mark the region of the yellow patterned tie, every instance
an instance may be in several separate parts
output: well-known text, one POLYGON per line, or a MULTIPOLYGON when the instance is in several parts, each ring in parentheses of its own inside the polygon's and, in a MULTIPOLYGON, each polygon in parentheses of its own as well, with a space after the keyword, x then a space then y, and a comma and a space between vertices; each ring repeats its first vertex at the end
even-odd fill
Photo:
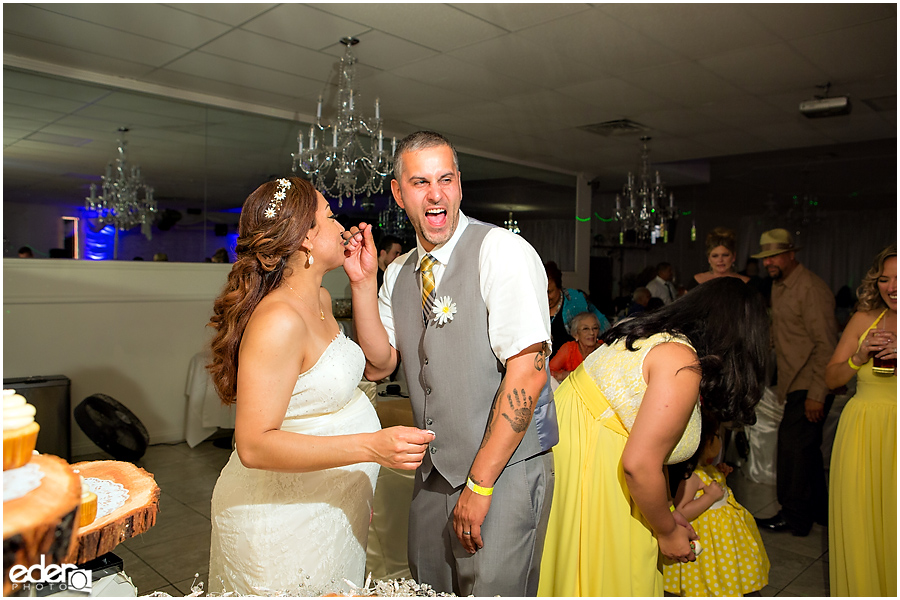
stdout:
POLYGON ((423 317, 426 323, 429 319, 434 298, 435 281, 432 271, 433 265, 437 262, 430 254, 426 254, 422 259, 420 268, 422 279, 422 295, 423 317))

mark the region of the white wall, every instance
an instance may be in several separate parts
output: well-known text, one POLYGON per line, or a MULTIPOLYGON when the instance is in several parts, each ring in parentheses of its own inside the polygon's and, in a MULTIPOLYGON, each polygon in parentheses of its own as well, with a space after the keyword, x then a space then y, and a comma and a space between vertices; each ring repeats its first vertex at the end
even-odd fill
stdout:
MULTIPOLYGON (((224 264, 21 259, 14 258, 3 261, 3 378, 42 375, 64 375, 70 378, 72 408, 92 393, 105 393, 127 406, 146 426, 152 443, 183 441, 186 406, 185 387, 190 359, 208 342, 213 331, 207 327, 214 299, 225 283, 231 265, 224 264)), ((342 268, 326 275, 325 286, 335 298, 349 297, 349 284, 342 268)), ((72 449, 74 455, 97 451, 95 446, 72 420, 72 449)))

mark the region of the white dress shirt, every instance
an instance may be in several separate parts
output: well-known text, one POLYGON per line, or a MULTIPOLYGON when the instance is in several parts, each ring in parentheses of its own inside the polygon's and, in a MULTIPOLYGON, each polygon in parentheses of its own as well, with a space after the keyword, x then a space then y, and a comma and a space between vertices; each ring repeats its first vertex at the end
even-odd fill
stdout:
MULTIPOLYGON (((489 315, 488 332, 493 352, 504 365, 508 359, 535 343, 550 342, 549 304, 546 299, 547 275, 540 258, 530 244, 518 235, 496 226, 486 234, 479 253, 480 289, 489 315)), ((396 347, 393 312, 390 298, 401 268, 412 252, 417 252, 416 271, 426 253, 417 237, 416 248, 397 258, 386 268, 383 284, 379 291, 378 300, 380 316, 392 346, 396 347)), ((435 298, 441 298, 440 282, 445 268, 453 260, 452 252, 469 223, 468 219, 460 210, 457 228, 450 240, 428 252, 437 262, 432 268, 435 281, 435 298)))
POLYGON ((657 276, 647 284, 647 288, 650 292, 652 296, 663 300, 665 304, 671 303, 676 298, 676 291, 674 286, 671 282, 664 280, 661 277, 657 276))

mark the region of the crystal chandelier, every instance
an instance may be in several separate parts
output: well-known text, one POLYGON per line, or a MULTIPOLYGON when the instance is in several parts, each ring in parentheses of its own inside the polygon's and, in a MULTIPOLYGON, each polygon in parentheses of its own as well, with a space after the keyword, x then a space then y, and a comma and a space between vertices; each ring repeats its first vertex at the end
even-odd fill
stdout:
POLYGON ((151 226, 155 219, 158 211, 157 204, 153 197, 153 188, 144 183, 139 166, 127 164, 125 134, 130 130, 121 126, 118 138, 118 155, 115 160, 108 163, 105 175, 101 177, 102 194, 97 197, 97 185, 92 183, 90 187, 90 197, 86 198, 85 206, 86 210, 96 213, 96 221, 102 227, 111 223, 114 227, 114 260, 118 257, 118 232, 130 229, 140 224, 143 235, 149 240, 152 239, 151 226))
POLYGON ((374 106, 375 114, 374 119, 366 119, 360 114, 358 107, 360 95, 354 88, 355 68, 356 59, 350 48, 360 41, 353 37, 344 37, 339 41, 346 46, 345 53, 341 59, 338 95, 338 112, 335 120, 326 126, 322 125, 322 96, 318 100, 316 123, 309 127, 308 147, 304 148, 304 132, 298 134, 298 153, 292 153, 293 164, 292 169, 295 173, 299 170, 309 177, 315 188, 325 195, 339 199, 339 207, 343 207, 343 198, 352 198, 352 204, 356 205, 356 196, 364 193, 368 196, 382 193, 385 178, 390 174, 393 167, 393 153, 396 148, 396 138, 392 139, 391 153, 385 152, 379 99, 375 99, 374 106))
POLYGON ((637 179, 633 173, 629 172, 621 195, 617 194, 615 218, 620 224, 619 243, 624 244, 625 234, 629 231, 635 231, 637 243, 655 243, 658 238, 668 243, 669 231, 678 216, 678 211, 674 204, 674 196, 672 192, 667 193, 657 170, 652 179, 647 142, 652 138, 643 135, 639 169, 637 179), (622 207, 624 196, 625 208, 622 207))
POLYGON ((379 213, 379 226, 384 234, 393 236, 405 241, 412 236, 413 229, 404 210, 399 207, 393 200, 389 198, 387 208, 379 213))
POLYGON ((508 219, 504 223, 505 228, 515 234, 520 234, 520 229, 518 226, 518 222, 513 217, 512 211, 510 211, 508 215, 508 219))

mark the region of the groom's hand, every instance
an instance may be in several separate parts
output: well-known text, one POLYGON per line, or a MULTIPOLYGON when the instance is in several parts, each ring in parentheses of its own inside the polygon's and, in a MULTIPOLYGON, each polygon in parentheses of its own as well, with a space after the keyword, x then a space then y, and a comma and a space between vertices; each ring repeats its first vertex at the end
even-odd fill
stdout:
POLYGON ((491 496, 483 496, 475 493, 466 486, 461 493, 454 511, 453 528, 462 545, 471 555, 484 546, 481 528, 491 505, 491 496))
POLYGON ((375 275, 378 268, 376 247, 372 233, 372 226, 363 222, 358 227, 354 226, 342 233, 345 245, 344 256, 345 254, 344 268, 352 284, 375 275))

